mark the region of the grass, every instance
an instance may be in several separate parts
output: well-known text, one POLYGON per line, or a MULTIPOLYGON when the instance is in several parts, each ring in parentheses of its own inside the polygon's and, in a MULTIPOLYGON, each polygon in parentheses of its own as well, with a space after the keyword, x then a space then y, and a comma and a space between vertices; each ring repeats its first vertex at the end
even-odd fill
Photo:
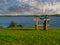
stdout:
POLYGON ((32 27, 31 29, 27 28, 23 29, 25 28, 20 29, 22 28, 18 29, 18 28, 13 29, 15 28, 7 28, 5 29, 0 29, 0 45, 60 45, 60 28, 50 28, 46 31, 45 31, 41 29, 37 30, 39 31, 33 29, 32 27))

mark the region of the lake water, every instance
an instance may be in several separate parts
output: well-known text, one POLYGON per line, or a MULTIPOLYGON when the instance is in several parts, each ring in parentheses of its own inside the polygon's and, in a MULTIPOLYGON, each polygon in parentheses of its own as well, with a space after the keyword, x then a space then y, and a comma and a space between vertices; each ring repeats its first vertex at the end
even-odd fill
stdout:
MULTIPOLYGON (((4 27, 6 27, 11 23, 9 22, 14 21, 18 24, 20 24, 26 26, 32 26, 36 23, 35 22, 33 19, 36 17, 8 17, 4 16, 6 17, 3 16, 1 17, 0 18, 0 25, 4 27)), ((50 27, 60 27, 60 17, 58 16, 50 16, 49 19, 50 17, 50 21, 47 23, 50 24, 50 27)), ((43 24, 43 21, 41 20, 40 19, 39 24, 43 24)), ((40 17, 38 18, 43 18, 44 20, 44 17, 40 17)))

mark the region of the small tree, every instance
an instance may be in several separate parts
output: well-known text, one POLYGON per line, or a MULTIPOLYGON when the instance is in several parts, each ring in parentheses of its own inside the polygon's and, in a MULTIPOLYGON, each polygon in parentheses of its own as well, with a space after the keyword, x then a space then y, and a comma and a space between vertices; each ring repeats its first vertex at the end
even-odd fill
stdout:
POLYGON ((15 21, 11 21, 11 22, 8 27, 16 27, 16 22, 15 21))

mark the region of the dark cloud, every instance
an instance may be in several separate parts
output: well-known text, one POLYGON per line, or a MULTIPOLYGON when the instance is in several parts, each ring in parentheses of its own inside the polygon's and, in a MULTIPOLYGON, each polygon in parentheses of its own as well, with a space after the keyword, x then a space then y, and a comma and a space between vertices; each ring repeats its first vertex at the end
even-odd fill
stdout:
POLYGON ((20 5, 16 5, 7 9, 10 13, 11 12, 22 13, 28 12, 29 14, 30 12, 34 13, 38 12, 39 9, 34 7, 27 4, 24 4, 20 5))

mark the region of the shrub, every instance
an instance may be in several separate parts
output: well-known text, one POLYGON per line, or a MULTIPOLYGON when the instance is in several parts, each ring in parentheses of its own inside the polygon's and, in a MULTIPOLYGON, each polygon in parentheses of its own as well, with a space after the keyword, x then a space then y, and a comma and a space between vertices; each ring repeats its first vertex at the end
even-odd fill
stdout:
POLYGON ((0 28, 3 28, 1 25, 0 28))
POLYGON ((16 27, 16 22, 15 21, 11 21, 11 22, 8 27, 16 27))
POLYGON ((16 26, 18 27, 22 27, 24 26, 20 24, 18 25, 16 26))

